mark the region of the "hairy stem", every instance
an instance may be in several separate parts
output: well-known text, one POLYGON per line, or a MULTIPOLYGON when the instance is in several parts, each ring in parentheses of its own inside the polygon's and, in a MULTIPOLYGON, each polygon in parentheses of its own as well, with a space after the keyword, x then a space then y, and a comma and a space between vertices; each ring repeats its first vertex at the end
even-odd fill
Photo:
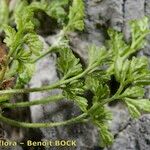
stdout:
POLYGON ((82 122, 83 119, 86 118, 87 114, 85 113, 84 113, 80 115, 79 116, 66 121, 58 122, 52 123, 54 122, 40 123, 29 123, 16 121, 5 117, 0 114, 0 121, 1 121, 10 125, 18 127, 31 128, 44 128, 53 127, 65 125, 68 125, 80 122, 82 122))
MULTIPOLYGON (((124 61, 126 59, 131 55, 137 51, 136 48, 137 45, 150 33, 150 30, 149 32, 143 33, 137 40, 133 42, 133 41, 132 39, 132 43, 130 47, 129 47, 121 53, 121 57, 123 57, 124 61)), ((107 69, 107 73, 109 74, 113 73, 114 67, 114 65, 112 65, 107 69)))
POLYGON ((117 99, 118 99, 120 94, 124 88, 124 85, 122 84, 120 84, 120 86, 116 93, 114 94, 115 95, 110 98, 103 101, 102 105, 104 105, 117 99))
POLYGON ((58 88, 59 86, 63 84, 61 81, 61 80, 56 83, 49 86, 45 86, 37 88, 32 88, 18 89, 5 90, 1 90, 0 92, 0 96, 2 94, 9 94, 24 93, 37 92, 41 91, 40 92, 54 89, 58 88))
POLYGON ((2 104, 2 107, 7 108, 12 108, 13 109, 19 107, 26 107, 36 105, 47 104, 51 102, 55 102, 64 98, 64 96, 60 94, 61 95, 51 96, 38 100, 31 101, 29 102, 25 102, 11 103, 6 103, 2 104))
POLYGON ((50 48, 49 46, 49 49, 37 58, 30 63, 36 63, 36 62, 44 57, 50 53, 54 51, 56 50, 54 49, 59 49, 55 46, 51 46, 50 48))
POLYGON ((65 36, 65 30, 61 30, 59 34, 58 33, 58 37, 54 44, 51 45, 48 50, 41 55, 37 58, 35 60, 34 59, 32 63, 34 63, 41 59, 50 53, 53 52, 59 48, 61 48, 62 45, 61 44, 62 40, 65 36))
MULTIPOLYGON (((20 42, 16 43, 18 44, 14 43, 15 44, 13 49, 9 50, 8 54, 6 58, 3 70, 0 77, 0 86, 3 81, 4 80, 7 69, 7 68, 9 65, 11 57, 16 50, 18 46, 19 48, 19 46, 21 43, 20 42)), ((20 40, 21 38, 21 34, 22 36, 23 32, 21 29, 17 34, 16 39, 17 42, 19 38, 20 40)))
POLYGON ((120 84, 120 86, 116 93, 110 98, 104 99, 102 103, 94 103, 96 104, 92 106, 88 111, 89 114, 98 107, 100 106, 104 106, 105 104, 109 104, 108 103, 113 101, 119 98, 119 96, 122 91, 124 87, 124 85, 120 84))
POLYGON ((87 68, 85 71, 78 75, 68 79, 64 80, 60 80, 57 82, 51 85, 47 86, 45 86, 37 88, 33 88, 19 89, 3 90, 0 91, 0 95, 5 94, 10 94, 23 93, 38 92, 46 91, 54 89, 59 88, 61 85, 66 84, 70 82, 78 79, 84 77, 84 75, 91 71, 91 69, 94 69, 92 68, 87 68))

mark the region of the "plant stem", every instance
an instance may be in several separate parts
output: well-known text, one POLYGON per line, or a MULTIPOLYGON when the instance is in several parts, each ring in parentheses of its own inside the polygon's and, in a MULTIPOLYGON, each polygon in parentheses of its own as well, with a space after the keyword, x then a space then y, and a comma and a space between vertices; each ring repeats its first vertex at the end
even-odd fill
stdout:
POLYGON ((64 96, 60 94, 61 95, 51 96, 38 100, 31 101, 29 102, 25 102, 11 103, 6 103, 2 104, 2 107, 5 108, 12 108, 13 109, 19 107, 26 107, 35 105, 48 104, 50 102, 55 102, 64 98, 64 96))
MULTIPOLYGON (((126 50, 121 53, 121 57, 123 57, 124 61, 126 59, 131 55, 137 51, 135 50, 137 45, 139 45, 137 44, 141 42, 141 40, 143 40, 150 32, 149 30, 149 32, 143 33, 137 40, 133 42, 133 39, 132 42, 131 46, 126 49, 126 50)), ((113 72, 114 66, 112 65, 107 69, 107 73, 110 74, 111 74, 112 70, 113 72)))
MULTIPOLYGON (((9 51, 5 61, 4 67, 2 73, 0 77, 0 85, 1 85, 5 77, 5 76, 7 69, 8 65, 9 67, 10 59, 12 55, 20 44, 19 42, 14 46, 14 48, 10 50, 9 51)), ((20 36, 24 33, 23 32, 21 29, 17 34, 15 41, 18 41, 18 39, 22 39, 21 38, 20 36)))
POLYGON ((102 102, 101 105, 104 105, 115 100, 119 98, 119 94, 121 93, 124 88, 124 85, 122 84, 120 84, 120 86, 116 93, 110 98, 107 99, 102 102))
POLYGON ((100 106, 104 106, 105 104, 109 104, 108 103, 113 101, 119 98, 119 95, 122 91, 124 87, 123 83, 122 85, 121 83, 120 86, 116 93, 110 98, 104 99, 105 100, 101 103, 94 103, 96 104, 92 106, 88 111, 89 114, 98 107, 100 106))
POLYGON ((49 49, 40 56, 31 62, 32 63, 36 63, 36 62, 44 57, 55 50, 56 48, 57 50, 57 47, 52 45, 53 46, 49 47, 49 49))
POLYGON ((124 54, 123 58, 126 59, 131 55, 136 52, 136 47, 140 42, 141 44, 141 42, 150 32, 149 30, 149 32, 143 33, 136 41, 132 42, 131 46, 130 47, 126 53, 127 54, 124 54))
POLYGON ((35 88, 31 88, 21 89, 17 89, 3 90, 0 91, 0 95, 3 94, 9 94, 24 93, 37 92, 42 91, 40 92, 45 91, 55 89, 59 87, 59 86, 63 84, 61 81, 61 80, 56 83, 49 86, 45 86, 41 87, 37 88, 39 87, 35 88))
POLYGON ((36 62, 44 57, 50 53, 56 50, 60 47, 61 47, 61 41, 65 36, 65 30, 61 30, 59 34, 58 33, 58 37, 54 44, 52 44, 46 52, 45 52, 40 56, 33 61, 32 62, 32 63, 36 63, 36 62))
POLYGON ((64 84, 66 84, 70 82, 78 79, 82 77, 89 72, 91 72, 89 71, 93 68, 87 68, 85 71, 78 75, 68 79, 64 80, 60 80, 57 82, 51 85, 47 86, 45 86, 37 88, 33 88, 19 89, 4 90, 2 90, 0 91, 0 95, 3 94, 9 94, 24 93, 37 92, 46 91, 58 88, 59 87, 64 84))
POLYGON ((44 128, 53 127, 65 125, 68 125, 80 122, 82 122, 82 120, 88 115, 85 113, 82 114, 76 117, 66 121, 58 122, 52 123, 54 122, 40 123, 29 123, 16 121, 5 117, 0 114, 0 121, 1 121, 10 125, 18 127, 31 128, 44 128))

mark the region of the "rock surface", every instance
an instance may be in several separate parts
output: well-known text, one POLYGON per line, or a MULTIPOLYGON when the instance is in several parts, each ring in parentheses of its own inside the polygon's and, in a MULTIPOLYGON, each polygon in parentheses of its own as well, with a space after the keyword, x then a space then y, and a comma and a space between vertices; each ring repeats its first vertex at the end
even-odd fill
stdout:
POLYGON ((150 115, 144 115, 138 120, 132 120, 128 121, 128 123, 125 127, 124 129, 123 129, 116 135, 115 142, 110 148, 107 148, 107 150, 146 150, 150 149, 150 119, 150 115))
MULTIPOLYGON (((71 40, 71 45, 74 51, 76 51, 82 58, 86 60, 87 55, 87 51, 86 51, 88 44, 95 44, 99 46, 103 45, 107 37, 106 34, 106 29, 111 27, 119 31, 123 31, 125 35, 126 39, 128 39, 130 35, 129 32, 129 28, 127 22, 132 19, 144 17, 142 16, 146 15, 150 15, 150 0, 89 0, 85 0, 86 8, 86 17, 85 21, 86 25, 85 33, 72 34, 70 38, 71 40)), ((110 147, 104 149, 111 150, 146 150, 150 149, 150 115, 144 115, 138 120, 131 120, 128 115, 128 113, 121 105, 117 105, 110 108, 114 115, 114 120, 110 123, 111 129, 115 136, 115 140, 114 144, 110 147)), ((67 127, 62 127, 47 129, 41 129, 42 133, 43 139, 68 139, 77 140, 77 150, 99 150, 103 148, 98 147, 98 141, 97 130, 93 126, 89 124, 85 125, 81 124, 71 126, 67 127)), ((31 107, 31 111, 32 121, 35 122, 57 121, 66 120, 70 118, 79 114, 80 112, 76 106, 71 102, 66 102, 64 99, 63 101, 49 105, 43 106, 35 106, 31 107)), ((30 84, 31 87, 44 85, 45 84, 49 84, 56 81, 58 79, 55 64, 55 56, 49 56, 39 62, 37 66, 37 72, 33 77, 30 84)), ((59 91, 52 91, 54 92, 42 93, 34 93, 30 94, 30 100, 37 99, 47 96, 59 91)), ((145 55, 150 56, 150 43, 141 54, 145 55)), ((147 96, 150 95, 149 88, 147 88, 147 96)), ((149 44, 150 42, 150 38, 148 38, 149 44)))

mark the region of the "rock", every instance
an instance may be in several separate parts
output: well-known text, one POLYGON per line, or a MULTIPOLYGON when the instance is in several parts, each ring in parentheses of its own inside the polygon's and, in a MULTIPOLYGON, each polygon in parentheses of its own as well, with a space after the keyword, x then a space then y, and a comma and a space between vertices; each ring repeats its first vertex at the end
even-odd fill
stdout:
POLYGON ((110 120, 110 129, 114 136, 115 136, 123 129, 127 126, 130 119, 129 114, 126 108, 126 107, 121 104, 118 104, 112 107, 109 107, 109 108, 113 115, 112 120, 111 122, 110 120))
MULTIPOLYGON (((123 12, 122 10, 123 0, 109 0, 95 1, 93 2, 89 0, 87 0, 87 9, 86 7, 87 13, 87 19, 86 23, 88 29, 90 30, 90 27, 94 29, 90 32, 94 32, 98 34, 97 30, 101 28, 101 25, 104 25, 106 27, 110 27, 114 28, 118 30, 121 30, 123 23, 123 12)), ((99 40, 101 39, 96 39, 99 40)), ((91 36, 90 34, 89 36, 91 36)))
POLYGON ((115 141, 113 145, 109 148, 106 150, 148 150, 150 147, 150 135, 149 137, 150 131, 150 115, 144 115, 138 120, 130 120, 127 126, 120 132, 118 134, 115 138, 115 141))
POLYGON ((107 37, 107 33, 106 29, 107 27, 111 27, 120 31, 122 30, 123 22, 123 16, 122 7, 123 1, 121 0, 97 0, 93 1, 89 0, 86 0, 85 6, 86 6, 85 28, 85 30, 82 34, 80 33, 76 34, 78 33, 71 34, 70 38, 71 42, 71 45, 74 51, 78 53, 86 62, 87 58, 87 50, 90 45, 94 44, 100 47, 104 44, 107 37))
POLYGON ((131 37, 130 36, 129 21, 132 20, 141 18, 145 15, 144 11, 145 13, 145 0, 135 0, 131 1, 129 0, 124 0, 123 9, 124 13, 123 11, 124 15, 124 24, 123 29, 125 36, 125 37, 127 40, 131 37))
MULTIPOLYGON (((49 57, 49 56, 39 61, 37 65, 37 69, 36 72, 32 78, 30 83, 30 87, 39 87, 43 85, 46 85, 54 83, 58 78, 57 79, 57 74, 55 68, 55 57, 49 57)), ((31 106, 31 117, 33 122, 35 122, 39 119, 43 117, 44 118, 45 113, 44 115, 43 111, 51 110, 52 107, 54 109, 56 107, 54 102, 50 105, 43 106, 39 105, 31 106)), ((46 96, 54 94, 59 92, 55 90, 55 91, 50 92, 38 93, 31 93, 29 97, 30 101, 40 99, 46 96)))

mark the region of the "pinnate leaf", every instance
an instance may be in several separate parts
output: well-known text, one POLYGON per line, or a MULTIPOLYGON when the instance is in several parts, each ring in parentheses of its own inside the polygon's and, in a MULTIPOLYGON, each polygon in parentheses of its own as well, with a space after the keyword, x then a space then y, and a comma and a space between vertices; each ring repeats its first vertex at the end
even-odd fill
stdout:
POLYGON ((65 48, 65 49, 59 51, 60 56, 57 61, 58 71, 59 69, 60 73, 64 76, 64 78, 74 77, 73 76, 77 75, 82 72, 82 64, 81 66, 79 58, 76 58, 70 49, 65 48))

